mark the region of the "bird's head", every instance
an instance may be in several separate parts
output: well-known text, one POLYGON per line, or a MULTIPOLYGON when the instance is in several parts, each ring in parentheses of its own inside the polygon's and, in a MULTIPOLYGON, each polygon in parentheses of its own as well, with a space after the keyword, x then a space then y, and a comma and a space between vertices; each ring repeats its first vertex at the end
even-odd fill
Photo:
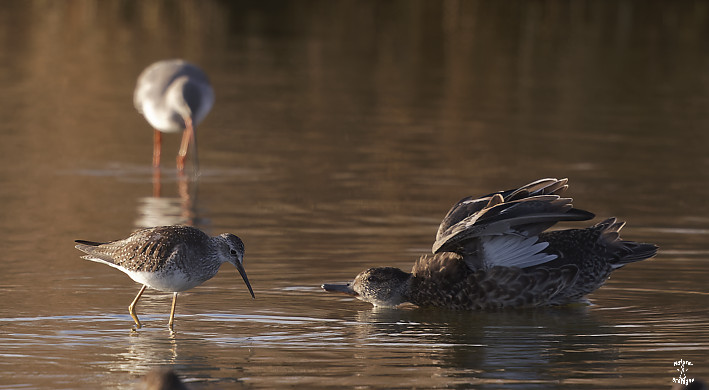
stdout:
POLYGON ((228 248, 228 253, 226 259, 227 261, 235 266, 239 272, 249 290, 250 294, 255 298, 253 291, 248 279, 243 265, 243 261, 245 249, 244 245, 241 239, 235 235, 229 233, 225 233, 220 235, 228 248))
POLYGON ((379 307, 394 307, 400 304, 408 301, 408 292, 412 275, 397 268, 389 267, 380 267, 378 268, 370 268, 358 274, 352 282, 344 284, 323 284, 322 288, 329 292, 338 292, 348 294, 379 307))

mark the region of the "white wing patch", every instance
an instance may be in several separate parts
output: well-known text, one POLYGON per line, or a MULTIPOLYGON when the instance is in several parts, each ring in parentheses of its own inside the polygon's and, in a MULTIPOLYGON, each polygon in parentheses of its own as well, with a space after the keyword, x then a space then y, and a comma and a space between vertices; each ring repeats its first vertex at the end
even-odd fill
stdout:
POLYGON ((541 264, 557 259, 556 255, 548 254, 541 252, 550 245, 546 242, 538 242, 538 236, 526 237, 506 234, 504 235, 488 236, 480 237, 482 253, 482 261, 485 268, 490 268, 494 266, 517 267, 524 268, 541 264))

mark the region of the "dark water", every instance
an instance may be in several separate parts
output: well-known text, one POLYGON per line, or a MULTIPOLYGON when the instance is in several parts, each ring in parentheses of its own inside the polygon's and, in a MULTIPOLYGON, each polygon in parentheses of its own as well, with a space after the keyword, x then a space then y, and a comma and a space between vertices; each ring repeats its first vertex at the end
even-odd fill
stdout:
POLYGON ((0 11, 0 286, 0 388, 134 388, 152 367, 171 366, 194 388, 360 387, 365 388, 670 388, 679 359, 692 362, 686 377, 709 378, 708 276, 709 122, 709 5, 704 2, 622 1, 618 2, 452 1, 389 2, 49 1, 6 1, 0 11), (541 177, 569 177, 575 206, 628 221, 624 238, 657 243, 662 248, 655 259, 624 268, 590 298, 590 306, 493 313, 466 313, 408 307, 378 311, 366 304, 320 291, 322 281, 346 281, 365 268, 382 264, 406 268, 430 249, 440 219, 460 197, 521 185, 541 177), (174 337, 166 330, 171 295, 148 291, 137 308, 146 328, 133 334, 127 307, 140 287, 116 270, 79 259, 73 239, 107 240, 123 237, 138 226, 180 222, 192 223, 211 233, 234 232, 246 242, 245 265, 258 299, 251 300, 236 271, 227 265, 215 278, 179 297, 174 337), (152 61, 178 56, 202 65, 216 89, 216 105, 199 130, 201 176, 197 182, 177 180, 172 159, 180 137, 166 135, 161 198, 152 197, 151 129, 132 107, 132 92, 137 74, 152 61))

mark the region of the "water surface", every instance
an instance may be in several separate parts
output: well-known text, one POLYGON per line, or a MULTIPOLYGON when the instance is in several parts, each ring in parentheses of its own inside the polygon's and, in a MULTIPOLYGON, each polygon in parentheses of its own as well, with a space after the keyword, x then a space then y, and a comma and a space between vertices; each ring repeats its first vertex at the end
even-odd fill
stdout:
POLYGON ((692 361, 687 377, 709 378, 707 311, 709 160, 706 155, 709 120, 708 6, 701 2, 346 2, 164 2, 8 2, 0 13, 0 135, 0 237, 0 388, 134 388, 151 368, 170 366, 195 388, 361 387, 366 388, 669 388, 677 374, 673 361, 692 361), (458 199, 521 185, 541 177, 569 177, 575 206, 628 221, 623 238, 657 243, 662 248, 655 259, 620 269, 584 306, 484 313, 473 313, 406 307, 387 311, 318 289, 321 282, 346 281, 365 268, 384 264, 408 269, 419 255, 429 252, 439 221, 458 199), (180 295, 173 337, 166 328, 171 295, 149 290, 137 308, 146 327, 135 333, 127 307, 140 287, 117 270, 79 259, 73 239, 108 240, 123 237, 137 227, 178 222, 193 224, 212 234, 232 231, 246 243, 245 265, 257 298, 252 301, 237 272, 227 265, 206 284, 180 295), (202 173, 197 181, 178 179, 172 162, 180 137, 165 136, 160 198, 153 196, 150 128, 131 106, 135 77, 149 62, 179 56, 203 66, 216 90, 216 106, 198 130, 202 173))

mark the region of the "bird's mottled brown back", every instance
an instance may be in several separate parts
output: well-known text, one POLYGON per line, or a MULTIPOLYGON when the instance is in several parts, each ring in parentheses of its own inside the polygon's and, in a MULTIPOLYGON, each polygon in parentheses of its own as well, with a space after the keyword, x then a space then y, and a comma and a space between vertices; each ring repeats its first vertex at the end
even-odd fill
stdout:
POLYGON ((143 271, 152 272, 159 271, 165 268, 172 262, 183 261, 185 244, 189 244, 192 251, 204 251, 203 243, 208 242, 209 236, 197 229, 185 226, 165 226, 154 228, 142 229, 135 232, 125 239, 110 242, 95 246, 82 245, 81 249, 91 256, 120 266, 132 271, 143 271))

